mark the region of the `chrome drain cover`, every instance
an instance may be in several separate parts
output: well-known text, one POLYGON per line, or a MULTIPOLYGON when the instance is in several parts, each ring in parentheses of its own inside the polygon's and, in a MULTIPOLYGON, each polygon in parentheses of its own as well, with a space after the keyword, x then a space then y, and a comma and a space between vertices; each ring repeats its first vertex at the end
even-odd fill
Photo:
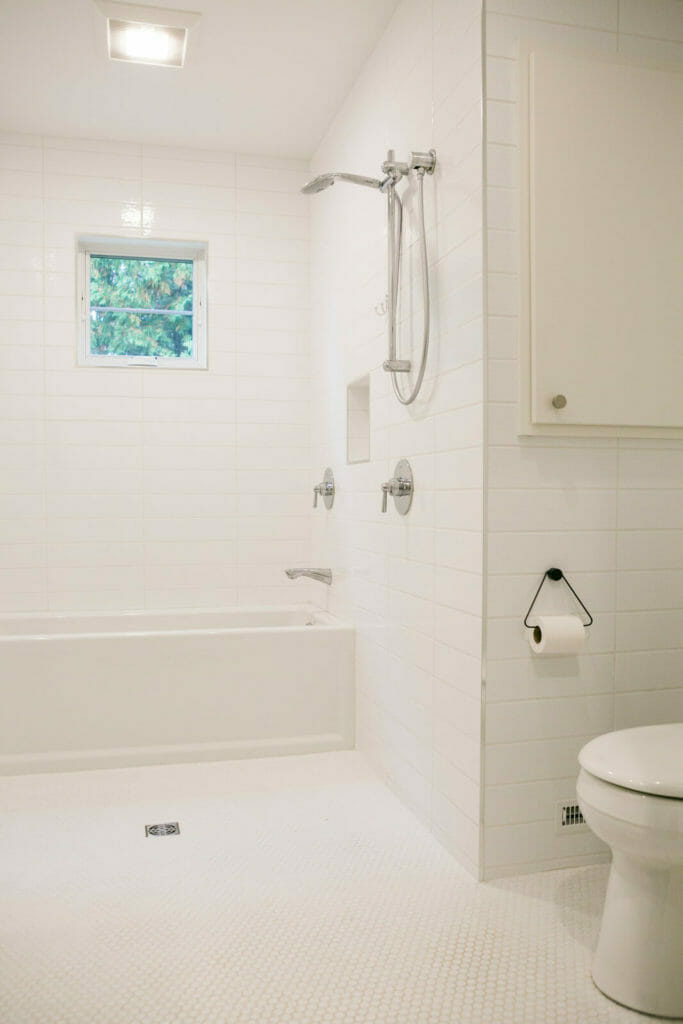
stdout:
POLYGON ((162 836, 179 835, 180 833, 179 822, 172 822, 170 823, 154 824, 145 826, 145 836, 162 836))

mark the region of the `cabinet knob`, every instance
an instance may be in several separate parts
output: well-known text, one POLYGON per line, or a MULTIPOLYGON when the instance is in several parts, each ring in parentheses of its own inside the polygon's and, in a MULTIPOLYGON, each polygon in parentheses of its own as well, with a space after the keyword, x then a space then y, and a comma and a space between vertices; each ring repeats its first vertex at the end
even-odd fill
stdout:
POLYGON ((552 404, 555 409, 562 409, 566 406, 567 402, 566 397, 562 394, 556 394, 552 400, 552 404))

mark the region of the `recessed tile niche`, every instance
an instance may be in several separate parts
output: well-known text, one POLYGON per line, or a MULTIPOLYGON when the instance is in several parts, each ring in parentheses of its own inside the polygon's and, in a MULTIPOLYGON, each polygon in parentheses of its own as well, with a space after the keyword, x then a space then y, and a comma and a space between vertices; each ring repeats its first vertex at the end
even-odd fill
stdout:
POLYGON ((369 461, 370 457, 370 379, 367 375, 353 382, 347 386, 347 463, 351 464, 369 461))

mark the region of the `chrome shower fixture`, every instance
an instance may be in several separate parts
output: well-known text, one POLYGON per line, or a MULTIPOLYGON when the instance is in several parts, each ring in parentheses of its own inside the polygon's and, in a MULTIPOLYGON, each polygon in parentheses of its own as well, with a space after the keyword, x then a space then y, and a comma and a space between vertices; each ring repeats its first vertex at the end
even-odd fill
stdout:
POLYGON ((414 171, 433 174, 436 164, 436 154, 434 149, 424 152, 413 151, 409 162, 399 162, 395 160, 393 149, 388 151, 387 158, 382 165, 382 170, 385 174, 390 176, 396 181, 414 171))
POLYGON ((383 184, 379 179, 358 175, 341 172, 337 172, 320 175, 308 182, 301 190, 305 194, 313 194, 321 191, 331 186, 337 181, 343 181, 348 183, 361 185, 377 189, 381 189, 383 184))
POLYGON ((361 185, 379 190, 387 196, 388 244, 388 280, 387 303, 388 327, 388 357, 383 364, 383 369, 391 374, 393 388, 397 398, 403 405, 409 405, 416 399, 421 387, 425 372, 430 341, 429 276, 426 242, 423 181, 425 174, 433 174, 436 164, 436 154, 433 149, 428 151, 413 151, 408 162, 397 161, 393 150, 389 150, 381 168, 385 178, 379 179, 341 172, 322 174, 308 182, 301 190, 306 194, 315 194, 333 185, 337 181, 361 185), (423 305, 423 343, 419 368, 412 388, 406 396, 399 387, 397 374, 410 372, 413 368, 412 361, 397 358, 397 313, 403 228, 403 209, 402 202, 396 190, 396 184, 412 173, 416 174, 418 189, 420 225, 423 305))
POLYGON ((294 580, 303 577, 307 578, 330 585, 332 584, 332 570, 325 568, 293 568, 285 570, 285 574, 290 580, 294 580))
POLYGON ((408 460, 402 459, 397 462, 394 472, 394 476, 388 481, 381 485, 382 495, 382 504, 381 509, 382 513, 387 513, 388 496, 391 495, 394 499, 396 509, 400 515, 406 515, 411 507, 414 491, 414 482, 412 469, 408 460))
POLYGON ((325 507, 329 510, 333 507, 336 490, 332 468, 327 466, 324 473, 323 480, 313 488, 314 499, 313 502, 313 508, 317 508, 318 504, 318 497, 322 496, 325 507))

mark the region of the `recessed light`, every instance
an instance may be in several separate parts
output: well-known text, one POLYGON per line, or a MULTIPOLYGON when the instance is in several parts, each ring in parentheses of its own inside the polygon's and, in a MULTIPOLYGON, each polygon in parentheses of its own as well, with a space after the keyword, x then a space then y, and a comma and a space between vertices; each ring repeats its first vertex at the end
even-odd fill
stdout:
POLYGON ((183 67, 186 47, 187 32, 186 28, 171 28, 166 26, 117 20, 109 18, 108 23, 108 35, 109 57, 114 60, 178 67, 183 67))
POLYGON ((124 50, 127 57, 133 59, 158 60, 163 62, 168 61, 171 49, 171 41, 170 33, 156 26, 138 25, 124 22, 125 27, 124 50))
POLYGON ((98 6, 107 17, 108 56, 113 60, 174 67, 184 66, 188 31, 200 17, 200 13, 117 2, 113 0, 96 0, 98 6))

